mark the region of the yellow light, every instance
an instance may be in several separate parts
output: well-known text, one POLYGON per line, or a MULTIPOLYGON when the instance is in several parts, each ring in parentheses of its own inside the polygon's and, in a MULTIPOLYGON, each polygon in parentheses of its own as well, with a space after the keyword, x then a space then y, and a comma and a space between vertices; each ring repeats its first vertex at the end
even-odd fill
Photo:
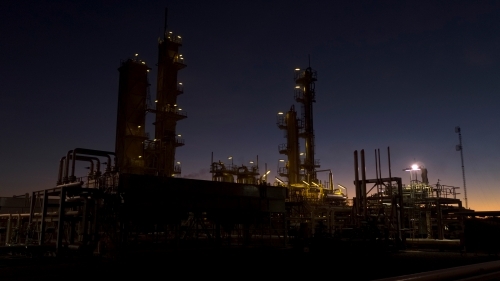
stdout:
POLYGON ((143 64, 145 64, 144 60, 142 63, 143 64))
POLYGON ((141 128, 140 124, 138 127, 139 128, 141 128))
POLYGON ((172 34, 172 31, 170 31, 169 34, 172 34))
POLYGON ((283 115, 283 112, 278 112, 278 115, 283 115))
POLYGON ((180 85, 183 85, 183 83, 181 82, 177 83, 180 85))
POLYGON ((180 108, 177 110, 181 111, 183 109, 180 108))
POLYGON ((147 71, 148 72, 150 72, 149 68, 147 71))
POLYGON ((155 139, 152 141, 157 141, 157 139, 155 139))
POLYGON ((139 156, 139 158, 142 158, 142 156, 139 156))
POLYGON ((283 159, 278 160, 281 162, 282 162, 286 161, 283 159))
POLYGON ((300 68, 296 68, 295 71, 300 71, 300 68))
POLYGON ((175 107, 178 105, 176 104, 172 105, 175 107))
POLYGON ((181 137, 181 134, 176 135, 179 137, 181 137))
POLYGON ((255 162, 251 161, 248 163, 252 164, 255 162))
POLYGON ((155 103, 159 102, 157 101, 159 100, 155 100, 155 103))
POLYGON ((177 162, 178 165, 182 164, 180 163, 182 162, 177 162))
POLYGON ((299 89, 301 87, 297 85, 297 86, 294 87, 297 89, 299 89))
POLYGON ((135 56, 137 57, 138 55, 136 52, 135 56))

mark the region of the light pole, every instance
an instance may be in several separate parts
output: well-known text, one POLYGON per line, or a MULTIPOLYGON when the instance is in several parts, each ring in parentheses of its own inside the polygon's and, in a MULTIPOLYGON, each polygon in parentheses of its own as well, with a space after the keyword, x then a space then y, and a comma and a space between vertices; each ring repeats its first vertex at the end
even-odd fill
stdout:
POLYGON ((415 182, 419 181, 418 180, 416 171, 417 171, 421 170, 419 166, 417 164, 413 164, 410 168, 403 169, 403 171, 409 171, 410 173, 410 184, 412 184, 413 180, 412 174, 413 175, 412 171, 415 171, 415 182))
POLYGON ((464 168, 463 151, 462 141, 461 134, 461 130, 459 126, 456 126, 455 128, 455 132, 458 133, 459 137, 459 143, 460 144, 456 145, 456 150, 459 151, 460 151, 461 157, 462 170, 463 182, 464 192, 464 196, 465 206, 467 210, 468 208, 468 204, 466 187, 465 172, 464 168))

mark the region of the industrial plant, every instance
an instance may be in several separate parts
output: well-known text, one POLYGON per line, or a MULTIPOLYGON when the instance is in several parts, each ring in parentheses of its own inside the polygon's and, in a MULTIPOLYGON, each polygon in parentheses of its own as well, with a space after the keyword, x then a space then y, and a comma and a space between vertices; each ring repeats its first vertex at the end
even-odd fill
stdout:
POLYGON ((62 151, 54 186, 24 195, 0 198, 0 250, 2 254, 35 254, 46 256, 86 255, 114 257, 127 250, 155 245, 163 249, 176 248, 272 247, 277 248, 293 248, 305 252, 312 244, 327 241, 337 244, 377 245, 379 251, 394 251, 414 247, 427 247, 464 251, 478 245, 469 238, 476 234, 465 226, 480 216, 497 217, 497 212, 481 213, 465 208, 457 196, 456 187, 429 183, 426 167, 420 166, 408 167, 411 181, 404 184, 402 179, 391 175, 390 148, 375 149, 375 176, 366 175, 365 150, 353 151, 353 167, 352 182, 356 194, 347 194, 346 186, 334 185, 332 170, 321 166, 315 154, 315 142, 313 106, 317 98, 314 84, 319 81, 317 73, 311 66, 293 70, 294 102, 288 111, 277 113, 276 130, 284 132, 286 142, 278 145, 277 154, 283 155, 276 178, 268 179, 269 171, 259 166, 258 158, 249 165, 235 164, 231 158, 225 162, 212 160, 209 164, 212 181, 183 178, 180 164, 176 159, 176 149, 188 146, 177 132, 177 123, 188 117, 177 101, 185 93, 177 73, 187 67, 181 52, 182 37, 168 30, 165 19, 164 33, 158 42, 157 80, 155 96, 151 96, 148 75, 151 68, 136 55, 121 62, 118 68, 119 80, 117 107, 115 151, 76 147, 62 151), (146 133, 146 114, 154 115, 154 137, 146 133), (83 163, 89 167, 87 175, 77 175, 77 167, 83 163), (390 167, 381 167, 381 158, 387 158, 390 167), (328 180, 319 180, 322 172, 328 180))

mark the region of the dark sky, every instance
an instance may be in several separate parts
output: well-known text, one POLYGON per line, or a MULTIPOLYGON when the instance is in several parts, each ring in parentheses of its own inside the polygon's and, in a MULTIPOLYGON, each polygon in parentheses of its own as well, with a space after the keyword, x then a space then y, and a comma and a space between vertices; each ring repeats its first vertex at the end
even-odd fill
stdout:
MULTIPOLYGON (((390 147, 392 176, 402 177, 407 184, 411 176, 402 170, 415 162, 428 168, 429 182, 461 187, 459 197, 464 198, 460 153, 454 150, 459 141, 454 129, 461 126, 467 191, 470 208, 478 210, 500 210, 500 190, 496 176, 500 169, 500 1, 123 1, 7 1, 0 2, 0 90, 0 118, 3 131, 0 141, 0 197, 53 187, 56 183, 59 160, 67 151, 78 147, 114 151, 119 62, 138 54, 152 69, 150 75, 152 97, 156 91, 157 38, 162 35, 165 7, 169 8, 168 29, 183 37, 182 53, 188 66, 179 73, 179 81, 184 82, 184 92, 177 101, 189 117, 176 126, 187 144, 177 150, 177 158, 182 164, 182 177, 208 179, 212 152, 215 160, 228 161, 227 156, 234 155, 234 163, 239 165, 258 160, 262 173, 266 163, 274 179, 279 159, 278 145, 287 141, 276 125, 276 115, 296 104, 293 97, 293 69, 310 66, 318 72, 314 110, 316 154, 322 169, 332 169, 335 183, 349 187, 349 197, 354 195, 354 150, 366 149, 367 178, 375 178, 375 149, 381 149, 382 176, 388 177, 387 147, 390 147)), ((327 173, 320 174, 320 179, 326 180, 327 173)))

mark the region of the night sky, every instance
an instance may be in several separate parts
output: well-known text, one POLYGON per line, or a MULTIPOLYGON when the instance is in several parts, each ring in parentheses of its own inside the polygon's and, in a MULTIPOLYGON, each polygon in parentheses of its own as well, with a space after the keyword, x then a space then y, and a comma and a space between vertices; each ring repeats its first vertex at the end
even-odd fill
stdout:
MULTIPOLYGON (((354 196, 354 151, 365 149, 367 178, 375 178, 375 149, 381 149, 382 177, 388 177, 387 147, 390 147, 392 176, 403 178, 403 183, 409 183, 410 174, 402 170, 415 163, 427 167, 429 182, 459 187, 459 198, 463 199, 463 183, 460 153, 454 147, 460 142, 454 127, 461 127, 466 182, 469 207, 476 210, 500 210, 500 187, 496 178, 500 170, 500 1, 122 1, 7 1, 0 2, 0 90, 0 118, 3 131, 0 140, 0 196, 11 196, 56 186, 59 159, 76 147, 114 151, 115 130, 120 62, 138 54, 152 69, 149 76, 153 101, 156 89, 157 40, 163 33, 164 9, 168 7, 168 29, 183 37, 181 50, 188 67, 179 72, 179 81, 184 83, 184 93, 178 97, 178 104, 189 116, 177 124, 177 131, 184 138, 186 145, 177 149, 177 160, 182 164, 182 176, 187 178, 210 179, 209 171, 212 153, 215 161, 231 162, 227 156, 234 156, 234 164, 246 164, 258 158, 261 174, 267 164, 270 180, 275 177, 279 159, 286 159, 278 151, 278 145, 287 142, 276 124, 277 112, 289 110, 294 104, 300 113, 300 105, 294 101, 293 69, 311 66, 318 74, 314 112, 316 155, 323 169, 332 169, 335 183, 349 187, 349 197, 354 196)), ((147 130, 153 134, 152 116, 148 116, 147 130)), ((319 173, 319 179, 327 180, 327 173, 319 173)))

